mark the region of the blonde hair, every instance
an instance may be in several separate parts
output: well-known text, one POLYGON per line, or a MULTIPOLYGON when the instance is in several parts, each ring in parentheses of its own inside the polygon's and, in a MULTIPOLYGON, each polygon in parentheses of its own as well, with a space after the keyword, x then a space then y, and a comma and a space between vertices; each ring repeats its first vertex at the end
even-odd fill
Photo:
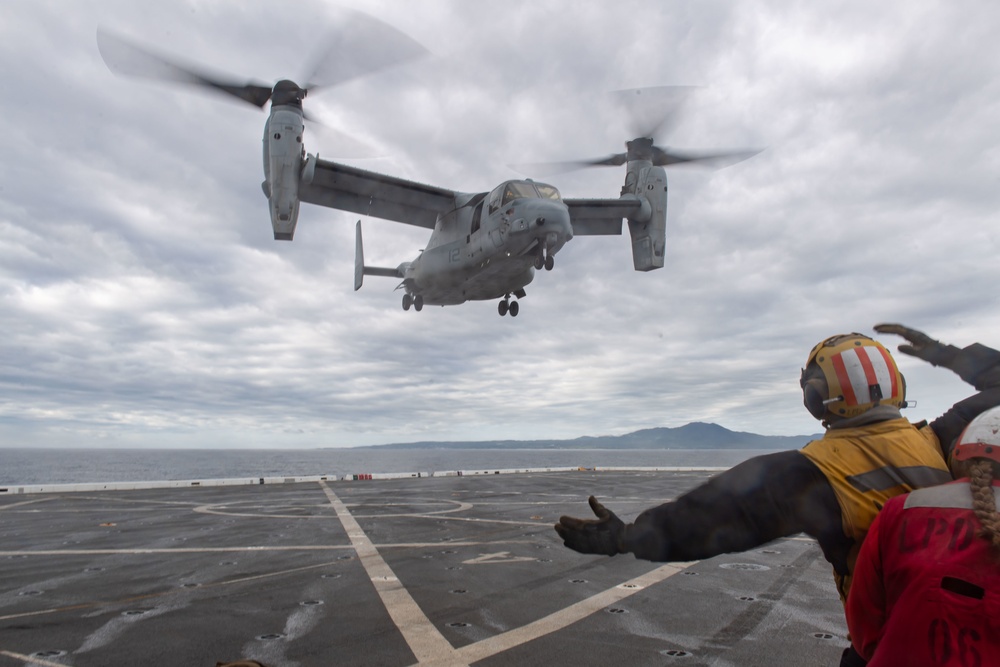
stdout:
POLYGON ((992 482, 995 478, 1000 477, 1000 464, 984 458, 970 460, 967 467, 973 499, 973 511, 983 527, 979 532, 980 537, 990 540, 993 548, 1000 556, 1000 514, 997 510, 994 489, 992 482))

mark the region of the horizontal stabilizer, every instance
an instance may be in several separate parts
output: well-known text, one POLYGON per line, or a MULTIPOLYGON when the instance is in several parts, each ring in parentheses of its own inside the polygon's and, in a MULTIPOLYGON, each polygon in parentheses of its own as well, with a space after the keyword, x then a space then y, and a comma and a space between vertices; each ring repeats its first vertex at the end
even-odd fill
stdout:
POLYGON ((367 275, 402 278, 403 276, 400 271, 396 268, 367 267, 363 267, 363 273, 367 275))

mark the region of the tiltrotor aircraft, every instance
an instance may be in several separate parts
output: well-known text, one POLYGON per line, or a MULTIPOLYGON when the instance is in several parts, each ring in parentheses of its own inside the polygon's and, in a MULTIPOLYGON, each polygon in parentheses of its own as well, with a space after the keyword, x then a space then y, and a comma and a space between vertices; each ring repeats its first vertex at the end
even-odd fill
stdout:
POLYGON ((397 178, 319 158, 305 152, 303 100, 311 89, 335 84, 421 56, 427 52, 406 35, 374 18, 354 13, 346 37, 335 44, 336 52, 324 54, 305 87, 286 79, 271 86, 230 81, 169 60, 104 31, 98 31, 98 46, 108 67, 117 73, 198 85, 226 93, 258 107, 271 103, 263 137, 264 191, 268 201, 275 240, 293 240, 301 201, 429 229, 432 236, 419 256, 394 268, 365 266, 360 219, 356 227, 355 290, 361 287, 364 274, 400 278, 403 309, 420 311, 425 305, 455 305, 471 300, 498 300, 498 314, 516 316, 525 287, 533 280, 535 269, 553 269, 555 255, 576 235, 622 235, 624 220, 628 223, 635 271, 649 271, 664 266, 667 193, 666 165, 697 162, 735 162, 751 156, 757 151, 695 155, 671 152, 654 145, 653 129, 626 143, 626 152, 597 159, 557 165, 563 169, 592 166, 626 166, 626 176, 620 197, 605 199, 564 199, 554 186, 526 179, 508 180, 489 192, 465 193, 397 178))

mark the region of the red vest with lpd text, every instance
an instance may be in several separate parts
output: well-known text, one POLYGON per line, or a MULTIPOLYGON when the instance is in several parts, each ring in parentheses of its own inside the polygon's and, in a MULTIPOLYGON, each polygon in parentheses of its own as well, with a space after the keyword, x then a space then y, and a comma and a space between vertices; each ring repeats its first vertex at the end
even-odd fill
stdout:
MULTIPOLYGON (((977 535, 982 526, 972 510, 972 497, 967 479, 921 490, 888 501, 872 526, 857 560, 847 606, 848 624, 855 647, 870 660, 869 667, 884 665, 943 665, 967 667, 1000 666, 1000 555, 987 540, 977 535)), ((1000 496, 1000 482, 994 482, 995 495, 1000 496)))

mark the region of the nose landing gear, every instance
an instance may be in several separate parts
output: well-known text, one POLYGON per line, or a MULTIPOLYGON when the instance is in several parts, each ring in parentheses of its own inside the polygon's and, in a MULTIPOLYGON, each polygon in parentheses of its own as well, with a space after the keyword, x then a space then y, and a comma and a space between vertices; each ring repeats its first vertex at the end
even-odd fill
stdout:
POLYGON ((554 266, 554 257, 546 252, 545 246, 540 246, 538 254, 535 259, 534 266, 536 270, 540 270, 544 267, 546 271, 551 271, 554 266))
POLYGON ((501 317, 509 313, 511 317, 516 317, 519 311, 519 305, 516 300, 512 302, 510 300, 510 294, 508 293, 503 300, 500 301, 498 305, 498 312, 501 317))

